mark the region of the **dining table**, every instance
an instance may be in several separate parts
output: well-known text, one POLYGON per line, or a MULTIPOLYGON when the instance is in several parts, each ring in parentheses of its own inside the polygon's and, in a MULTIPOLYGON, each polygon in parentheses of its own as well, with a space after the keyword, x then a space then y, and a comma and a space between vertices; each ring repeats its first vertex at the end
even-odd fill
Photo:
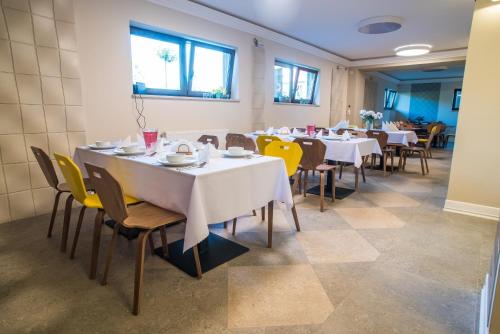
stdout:
MULTIPOLYGON (((121 184, 125 193, 163 208, 184 214, 187 217, 182 251, 185 252, 206 239, 209 235, 209 225, 221 223, 246 214, 254 209, 269 206, 268 213, 272 213, 272 207, 274 201, 285 203, 289 210, 294 204, 285 164, 283 159, 255 154, 242 158, 226 157, 222 151, 217 151, 210 156, 208 163, 184 167, 167 167, 159 162, 158 156, 164 154, 120 156, 113 150, 95 150, 85 146, 75 148, 74 161, 86 175, 84 163, 90 163, 106 168, 121 184)), ((268 246, 272 241, 272 214, 270 214, 268 220, 268 246)))

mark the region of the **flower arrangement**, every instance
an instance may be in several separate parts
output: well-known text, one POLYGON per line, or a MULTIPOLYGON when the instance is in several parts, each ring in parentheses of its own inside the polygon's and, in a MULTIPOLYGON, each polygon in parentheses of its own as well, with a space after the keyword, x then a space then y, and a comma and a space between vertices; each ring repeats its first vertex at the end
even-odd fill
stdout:
POLYGON ((370 111, 365 110, 361 110, 360 112, 360 116, 361 118, 364 122, 368 130, 371 130, 373 126, 373 122, 376 120, 379 120, 383 118, 383 114, 380 112, 376 112, 369 110, 370 111))

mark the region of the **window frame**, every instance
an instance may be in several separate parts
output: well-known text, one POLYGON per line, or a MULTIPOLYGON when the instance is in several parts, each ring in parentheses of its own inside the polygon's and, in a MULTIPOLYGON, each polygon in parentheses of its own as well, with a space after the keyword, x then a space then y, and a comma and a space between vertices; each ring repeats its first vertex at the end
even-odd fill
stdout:
MULTIPOLYGON (((281 102, 277 100, 273 92, 273 98, 275 103, 288 103, 308 105, 315 105, 315 96, 317 88, 319 73, 321 72, 317 69, 311 68, 303 65, 287 62, 279 59, 275 59, 274 66, 286 67, 290 69, 290 86, 289 90, 290 102, 281 102), (302 71, 315 74, 313 86, 311 93, 311 97, 308 103, 301 103, 302 100, 296 99, 296 95, 298 82, 298 78, 300 74, 300 71, 302 71), (294 69, 297 69, 294 77, 294 69)), ((273 79, 274 77, 274 71, 273 73, 273 79)))
POLYGON ((393 110, 394 106, 398 93, 396 90, 385 88, 384 93, 384 110, 393 110))
MULTIPOLYGON (((180 89, 176 90, 157 88, 150 88, 146 87, 140 94, 144 95, 198 97, 206 98, 206 94, 211 94, 211 92, 206 92, 192 91, 192 81, 194 74, 193 68, 194 64, 194 52, 196 47, 204 48, 218 51, 229 54, 230 58, 228 66, 228 77, 226 85, 226 97, 222 99, 230 99, 232 96, 232 88, 236 50, 231 48, 213 44, 209 42, 191 38, 187 38, 160 32, 140 27, 134 25, 130 25, 130 36, 134 35, 157 40, 172 43, 179 45, 179 57, 180 89), (191 44, 189 60, 189 64, 186 64, 187 60, 187 52, 186 48, 187 42, 191 44)), ((215 97, 210 97, 210 99, 219 99, 215 97)))
POLYGON ((461 97, 462 89, 460 88, 456 88, 458 89, 454 89, 454 92, 452 106, 452 111, 458 111, 460 109, 461 101, 461 97), (460 103, 457 107, 457 96, 459 92, 460 94, 460 103))

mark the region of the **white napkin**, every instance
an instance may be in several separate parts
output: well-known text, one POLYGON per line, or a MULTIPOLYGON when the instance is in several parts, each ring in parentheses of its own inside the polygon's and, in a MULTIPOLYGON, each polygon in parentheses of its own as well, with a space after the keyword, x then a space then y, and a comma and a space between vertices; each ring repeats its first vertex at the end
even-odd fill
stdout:
POLYGON ((208 145, 203 145, 203 146, 198 152, 198 161, 201 163, 208 163, 210 159, 210 146, 214 146, 211 144, 206 144, 208 145))
POLYGON ((320 139, 323 138, 323 130, 320 129, 316 134, 315 137, 316 138, 320 139))
POLYGON ((295 127, 292 131, 292 135, 298 135, 296 136, 303 134, 296 128, 295 127))
POLYGON ((140 146, 145 146, 145 142, 143 136, 138 133, 136 134, 137 144, 140 146))
POLYGON ((328 137, 335 137, 336 136, 335 132, 331 129, 329 129, 328 137))
POLYGON ((385 121, 383 121, 382 124, 382 129, 383 131, 387 131, 387 125, 385 121))
POLYGON ((285 135, 291 134, 290 133, 290 129, 287 127, 283 127, 279 129, 279 133, 285 135))
POLYGON ((398 128, 392 121, 389 125, 390 130, 392 131, 396 131, 396 132, 400 130, 398 128))
POLYGON ((351 139, 350 133, 348 131, 344 131, 344 133, 342 135, 341 140, 343 141, 347 141, 351 139))
POLYGON ((128 135, 125 139, 120 142, 119 146, 122 147, 126 147, 131 145, 132 144, 131 139, 130 135, 129 137, 128 135))
POLYGON ((274 133, 274 127, 270 127, 266 130, 266 134, 269 135, 273 135, 274 133))
POLYGON ((335 130, 337 130, 343 128, 348 128, 349 124, 347 120, 342 120, 336 124, 333 128, 335 130))
POLYGON ((217 158, 221 157, 221 151, 217 150, 213 144, 209 143, 210 144, 207 144, 209 152, 209 157, 212 158, 217 158))
POLYGON ((166 138, 162 137, 161 137, 157 143, 156 148, 156 153, 162 153, 166 152, 166 138))

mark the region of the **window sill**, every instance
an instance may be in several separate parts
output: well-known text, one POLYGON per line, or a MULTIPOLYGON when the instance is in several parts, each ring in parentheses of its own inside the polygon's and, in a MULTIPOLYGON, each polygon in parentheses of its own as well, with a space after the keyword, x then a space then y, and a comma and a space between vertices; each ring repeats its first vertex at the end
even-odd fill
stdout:
MULTIPOLYGON (((217 102, 234 103, 238 103, 241 101, 238 99, 221 99, 211 98, 195 97, 177 96, 155 95, 141 95, 142 99, 163 100, 169 100, 190 101, 196 101, 201 102, 199 101, 210 102, 217 102)), ((134 98, 135 96, 139 97, 139 95, 132 94, 130 98, 134 98)))
POLYGON ((294 106, 309 107, 320 107, 320 105, 318 104, 303 104, 295 103, 277 102, 273 102, 273 104, 278 105, 294 106))

